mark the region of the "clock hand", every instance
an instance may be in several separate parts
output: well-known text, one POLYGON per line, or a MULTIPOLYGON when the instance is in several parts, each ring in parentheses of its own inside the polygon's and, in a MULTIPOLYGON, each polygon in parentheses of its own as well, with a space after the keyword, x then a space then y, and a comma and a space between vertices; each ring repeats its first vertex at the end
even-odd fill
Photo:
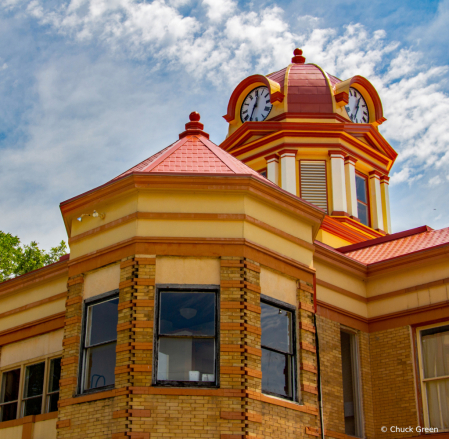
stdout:
POLYGON ((357 105, 356 110, 354 115, 354 119, 356 119, 356 116, 358 111, 361 98, 359 98, 357 102, 357 105))
POLYGON ((250 118, 250 122, 252 119, 252 118, 254 111, 257 106, 259 97, 257 95, 256 97, 256 101, 253 107, 250 118))

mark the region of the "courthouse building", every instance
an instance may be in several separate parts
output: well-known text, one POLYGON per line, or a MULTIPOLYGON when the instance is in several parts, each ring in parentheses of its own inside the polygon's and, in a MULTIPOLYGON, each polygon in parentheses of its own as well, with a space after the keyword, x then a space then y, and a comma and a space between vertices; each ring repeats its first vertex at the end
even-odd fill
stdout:
POLYGON ((305 60, 298 48, 288 67, 265 76, 257 74, 244 79, 231 94, 225 119, 229 125, 228 135, 219 146, 211 142, 198 113, 192 113, 184 131, 174 143, 105 184, 61 203, 60 208, 69 239, 70 253, 53 264, 0 284, 0 439, 104 438, 113 439, 211 438, 222 439, 335 438, 398 438, 425 435, 438 439, 449 437, 449 228, 438 230, 425 226, 392 234, 389 201, 389 173, 398 155, 378 129, 385 120, 381 102, 373 85, 360 75, 340 80, 305 60))

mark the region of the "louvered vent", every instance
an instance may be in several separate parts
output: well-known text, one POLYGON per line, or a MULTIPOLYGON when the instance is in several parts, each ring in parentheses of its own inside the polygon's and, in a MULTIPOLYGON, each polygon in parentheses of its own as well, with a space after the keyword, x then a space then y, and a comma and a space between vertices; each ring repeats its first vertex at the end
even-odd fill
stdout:
POLYGON ((321 208, 327 213, 327 198, 326 175, 326 161, 304 161, 300 160, 300 172, 301 198, 321 208))

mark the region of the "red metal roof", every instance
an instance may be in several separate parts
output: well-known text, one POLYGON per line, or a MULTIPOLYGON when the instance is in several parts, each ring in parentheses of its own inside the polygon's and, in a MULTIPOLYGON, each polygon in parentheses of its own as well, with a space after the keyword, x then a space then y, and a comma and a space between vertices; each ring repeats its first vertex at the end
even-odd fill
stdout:
POLYGON ((113 179, 113 181, 134 173, 186 173, 215 174, 247 174, 252 175, 270 184, 273 184, 264 177, 219 147, 208 139, 208 134, 202 131, 203 126, 199 121, 199 114, 196 119, 186 124, 186 131, 180 134, 180 140, 160 151, 113 179))
POLYGON ((438 230, 430 230, 420 233, 371 246, 348 252, 344 252, 345 255, 365 264, 370 264, 398 257, 447 244, 449 244, 449 227, 438 230))

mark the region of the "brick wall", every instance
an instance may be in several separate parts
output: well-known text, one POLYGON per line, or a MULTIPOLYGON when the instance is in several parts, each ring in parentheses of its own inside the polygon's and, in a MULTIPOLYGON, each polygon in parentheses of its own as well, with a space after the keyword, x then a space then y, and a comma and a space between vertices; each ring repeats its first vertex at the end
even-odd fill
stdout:
POLYGON ((380 433, 381 426, 392 426, 405 427, 418 425, 415 397, 415 386, 413 368, 413 358, 409 327, 400 327, 370 334, 370 352, 374 416, 374 432, 376 436, 380 436, 385 439, 412 436, 417 433, 380 433))

